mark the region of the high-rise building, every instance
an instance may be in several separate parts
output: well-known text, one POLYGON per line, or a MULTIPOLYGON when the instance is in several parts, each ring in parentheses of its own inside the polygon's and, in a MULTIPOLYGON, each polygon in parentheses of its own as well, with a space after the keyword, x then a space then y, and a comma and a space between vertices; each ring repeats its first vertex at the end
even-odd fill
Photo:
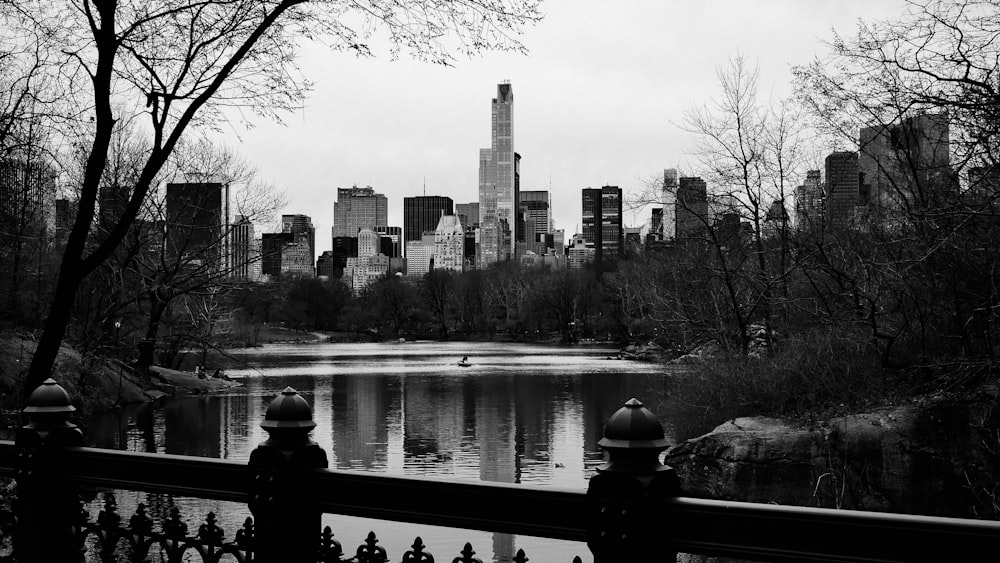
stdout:
POLYGON ((292 243, 286 244, 281 251, 281 266, 280 271, 282 276, 305 277, 315 277, 315 269, 311 246, 306 233, 301 233, 297 235, 293 235, 294 239, 292 243))
POLYGON ((419 277, 424 275, 429 272, 433 265, 433 260, 435 248, 435 231, 430 231, 423 234, 420 240, 412 241, 414 240, 406 241, 406 275, 409 277, 419 277))
POLYGON ((254 251, 255 241, 253 224, 246 216, 237 214, 234 218, 230 231, 231 247, 232 256, 230 264, 230 276, 235 279, 250 281, 254 281, 252 277, 252 264, 259 261, 260 257, 255 255, 254 251))
POLYGON ((343 274, 344 281, 357 293, 369 285, 385 277, 389 271, 390 258, 380 251, 380 241, 382 237, 372 229, 363 229, 358 232, 357 238, 358 244, 358 256, 348 258, 343 274))
POLYGON ((661 216, 658 228, 655 232, 655 236, 660 240, 673 240, 676 236, 676 228, 677 220, 676 209, 678 190, 678 173, 677 169, 672 168, 670 169, 664 169, 663 180, 661 188, 661 201, 662 205, 661 216))
POLYGON ((491 149, 480 149, 479 184, 480 225, 488 228, 490 232, 486 243, 480 242, 480 249, 483 254, 478 261, 485 265, 510 258, 511 250, 510 245, 519 240, 516 230, 518 164, 519 156, 514 152, 513 109, 513 93, 511 84, 507 82, 497 85, 497 97, 492 99, 491 120, 492 124, 491 149), (494 249, 494 242, 498 242, 500 246, 494 249), (498 231, 500 236, 493 236, 498 231))
POLYGON ((915 208, 936 207, 953 200, 958 194, 958 183, 950 167, 950 129, 947 114, 923 114, 912 116, 886 126, 865 127, 860 130, 858 168, 861 175, 859 193, 861 205, 874 205, 879 212, 915 208))
POLYGON ((213 268, 225 267, 220 260, 231 256, 228 246, 229 240, 227 233, 229 221, 229 184, 214 182, 187 182, 183 183, 167 183, 166 194, 167 250, 174 256, 187 256, 186 262, 206 264, 213 268))
POLYGON ((582 190, 583 226, 583 237, 586 242, 592 244, 595 252, 596 259, 600 261, 605 257, 620 254, 624 248, 624 233, 622 219, 622 190, 617 186, 604 186, 599 189, 587 188, 582 190))
POLYGON ((294 243, 294 235, 291 233, 263 233, 261 240, 261 271, 263 275, 278 277, 282 272, 282 251, 286 245, 294 243))
POLYGON ((860 187, 858 157, 858 153, 847 151, 840 151, 829 154, 825 160, 825 177, 826 181, 825 208, 825 219, 830 226, 844 227, 853 217, 854 211, 860 202, 860 187))
POLYGON ((424 232, 434 231, 442 215, 454 215, 454 203, 450 197, 442 196, 416 196, 404 198, 404 214, 403 235, 404 241, 420 241, 424 232))
POLYGON ((364 228, 373 229, 387 226, 387 199, 383 194, 379 194, 370 186, 360 189, 356 185, 351 188, 337 188, 337 200, 334 204, 334 219, 332 231, 332 237, 356 237, 360 229, 364 228))
POLYGON ((567 250, 567 267, 572 270, 576 270, 583 269, 585 263, 594 260, 596 254, 593 245, 588 243, 582 234, 575 234, 571 244, 567 250))
POLYGON ((525 234, 524 238, 527 243, 527 249, 538 254, 544 254, 544 248, 538 248, 538 236, 551 232, 552 227, 551 210, 551 199, 549 191, 541 190, 526 190, 520 192, 520 207, 524 215, 524 228, 525 234))
POLYGON ((374 230, 379 234, 381 238, 380 245, 381 253, 391 258, 397 258, 402 256, 403 242, 402 228, 395 226, 390 227, 379 227, 374 230))
POLYGON ((824 198, 823 187, 819 170, 809 170, 803 184, 795 189, 795 218, 797 227, 801 229, 811 224, 819 224, 822 220, 822 216, 824 209, 824 198))
POLYGON ((463 226, 467 229, 478 227, 480 220, 479 211, 480 207, 478 202, 472 202, 474 203, 455 204, 455 212, 463 226))
POLYGON ((40 240, 53 234, 55 227, 56 173, 48 165, 11 160, 2 160, 0 164, 0 240, 0 244, 16 243, 31 239, 40 240))
POLYGON ((707 183, 699 177, 679 177, 674 209, 675 229, 674 238, 678 240, 701 238, 706 229, 706 223, 708 216, 707 183))
POLYGON ((453 215, 444 215, 440 219, 435 231, 434 269, 444 269, 461 273, 464 269, 464 229, 457 216, 453 215))
POLYGON ((300 214, 293 215, 282 215, 282 232, 289 232, 294 235, 294 239, 297 243, 302 235, 308 240, 309 248, 310 263, 314 263, 315 257, 315 229, 309 216, 300 214))

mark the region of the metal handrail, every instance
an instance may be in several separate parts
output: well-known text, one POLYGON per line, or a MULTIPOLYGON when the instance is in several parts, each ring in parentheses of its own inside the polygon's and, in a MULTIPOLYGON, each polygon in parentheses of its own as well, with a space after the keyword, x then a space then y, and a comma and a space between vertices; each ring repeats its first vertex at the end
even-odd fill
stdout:
MULTIPOLYGON (((977 560, 985 554, 1000 553, 1000 522, 949 518, 721 501, 680 497, 665 501, 657 517, 662 517, 663 543, 680 552, 773 561, 914 561, 977 560)), ((302 478, 325 513, 579 541, 586 541, 593 504, 586 492, 528 485, 450 481, 413 477, 400 477, 352 471, 322 469, 305 471, 302 478)), ((80 483, 93 486, 164 493, 210 499, 247 502, 253 479, 247 464, 239 461, 82 448, 66 448, 69 476, 80 483)), ((13 475, 17 465, 17 451, 12 441, 0 441, 0 474, 13 475)))

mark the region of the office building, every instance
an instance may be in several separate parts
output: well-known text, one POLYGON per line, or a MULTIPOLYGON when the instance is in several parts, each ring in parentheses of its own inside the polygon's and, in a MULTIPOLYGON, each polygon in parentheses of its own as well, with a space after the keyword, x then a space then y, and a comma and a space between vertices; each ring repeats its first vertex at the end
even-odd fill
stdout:
POLYGON ((402 228, 395 226, 390 227, 379 227, 374 230, 381 238, 380 243, 381 253, 391 258, 398 258, 402 256, 403 244, 402 228))
POLYGON ((479 211, 479 202, 472 202, 474 203, 455 204, 455 213, 459 218, 459 220, 466 229, 475 228, 480 224, 479 211))
POLYGON ((387 226, 387 199, 383 194, 379 194, 370 186, 361 189, 355 185, 351 188, 337 188, 337 200, 334 204, 334 214, 332 232, 332 237, 357 237, 360 229, 374 229, 387 226))
POLYGON ((282 253, 285 246, 294 243, 294 235, 291 233, 263 233, 261 239, 261 273, 274 279, 281 275, 282 269, 282 253))
POLYGON ((453 201, 450 197, 440 196, 417 196, 404 198, 404 208, 403 241, 420 241, 424 233, 435 230, 442 215, 454 215, 454 206, 453 201))
POLYGON ((858 160, 858 154, 850 151, 840 151, 829 154, 825 160, 825 219, 828 225, 834 227, 842 227, 847 225, 854 216, 855 208, 860 204, 860 182, 858 160))
POLYGON ((809 170, 803 184, 795 188, 795 216, 796 226, 801 229, 813 224, 821 224, 825 205, 824 191, 819 170, 809 170))
POLYGON ((252 264, 260 261, 260 256, 255 254, 254 250, 255 242, 253 223, 245 215, 236 214, 230 229, 231 250, 232 256, 230 262, 230 276, 236 280, 253 281, 252 275, 252 264))
POLYGON ((49 165, 11 160, 2 160, 0 164, 0 232, 1 244, 8 245, 29 240, 40 241, 52 235, 55 229, 56 173, 49 165))
POLYGON ((435 240, 436 236, 434 231, 430 231, 423 234, 421 240, 413 241, 406 241, 406 275, 409 277, 419 277, 428 273, 433 266, 433 259, 436 245, 435 240))
POLYGON ((166 212, 167 234, 166 240, 168 254, 175 257, 183 256, 186 263, 208 265, 211 269, 227 266, 220 261, 223 257, 230 258, 228 233, 229 213, 229 185, 216 182, 186 182, 184 183, 168 183, 166 187, 166 212))
POLYGON ((950 167, 950 129, 947 115, 924 113, 902 119, 897 123, 861 128, 859 135, 858 169, 861 176, 859 187, 860 204, 874 206, 876 213, 899 211, 906 209, 937 207, 953 202, 958 194, 958 183, 950 167))
POLYGON ((571 244, 567 250, 567 267, 571 270, 578 270, 583 269, 585 264, 595 259, 595 249, 592 244, 588 243, 582 234, 576 234, 573 238, 571 244))
POLYGON ((514 149, 514 130, 513 93, 511 84, 507 82, 497 85, 497 96, 492 100, 491 113, 492 130, 490 149, 480 149, 479 170, 480 227, 488 225, 489 237, 485 244, 481 239, 479 247, 483 254, 479 259, 480 264, 488 265, 497 261, 509 259, 512 251, 511 244, 519 240, 516 230, 517 214, 517 183, 519 179, 518 158, 514 149))
POLYGON ((523 216, 523 224, 524 240, 526 244, 526 249, 540 255, 545 253, 544 241, 539 238, 543 235, 552 231, 550 192, 541 190, 526 190, 519 192, 521 212, 523 216))
POLYGON ((307 239, 309 247, 310 262, 314 262, 315 258, 315 230, 310 216, 299 214, 292 215, 282 215, 282 232, 289 232, 293 234, 297 243, 302 235, 307 239))
POLYGON ((708 212, 707 183, 699 177, 679 177, 674 210, 675 232, 673 237, 677 240, 703 239, 709 217, 708 212))
POLYGON ((582 190, 583 228, 582 234, 585 241, 593 246, 597 260, 620 254, 624 249, 624 233, 622 219, 622 190, 617 186, 604 186, 599 189, 588 188, 582 190))

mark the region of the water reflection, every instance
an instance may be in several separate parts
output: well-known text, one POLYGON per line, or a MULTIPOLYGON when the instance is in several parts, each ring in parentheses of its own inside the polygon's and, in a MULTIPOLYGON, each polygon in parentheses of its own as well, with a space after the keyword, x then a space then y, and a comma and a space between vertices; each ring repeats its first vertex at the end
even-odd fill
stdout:
MULTIPOLYGON (((242 366, 228 371, 244 385, 225 395, 181 397, 159 404, 132 407, 94 421, 87 434, 92 444, 99 447, 244 460, 267 435, 259 426, 269 402, 286 386, 293 386, 312 406, 317 427, 312 436, 328 453, 331 467, 404 475, 547 485, 583 489, 604 454, 597 448, 605 420, 630 397, 641 397, 655 412, 659 406, 649 400, 662 385, 663 374, 653 365, 603 359, 611 350, 490 344, 471 355, 459 345, 427 344, 420 355, 421 345, 320 345, 278 346, 242 353, 242 366), (458 368, 446 359, 469 355, 474 368, 458 368)), ((393 530, 399 538, 383 538, 382 545, 398 558, 418 534, 439 558, 457 550, 469 538, 485 560, 492 548, 493 561, 509 561, 520 546, 535 560, 571 560, 574 554, 586 556, 586 547, 541 539, 443 529, 429 533, 426 526, 380 525, 360 519, 327 516, 347 548, 370 530, 393 530)), ((154 519, 162 519, 174 503, 184 503, 190 530, 209 509, 223 516, 219 522, 231 535, 247 513, 246 508, 193 499, 176 499, 118 493, 123 513, 137 502, 146 502, 154 519)))

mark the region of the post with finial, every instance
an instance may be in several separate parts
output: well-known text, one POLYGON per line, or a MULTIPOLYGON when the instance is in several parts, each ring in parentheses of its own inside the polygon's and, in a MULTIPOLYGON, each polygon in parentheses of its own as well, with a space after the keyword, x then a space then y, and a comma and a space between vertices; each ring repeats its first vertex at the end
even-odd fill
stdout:
POLYGON ((607 563, 615 561, 676 561, 676 549, 670 545, 668 520, 665 510, 665 500, 679 495, 679 482, 674 470, 660 462, 659 455, 668 445, 658 418, 634 397, 611 416, 605 425, 604 436, 598 443, 607 453, 607 460, 590 480, 587 494, 591 504, 592 514, 587 543, 594 556, 595 563, 607 563))
POLYGON ((262 427, 270 436, 250 454, 249 467, 253 474, 249 502, 249 507, 255 518, 253 543, 255 552, 255 560, 263 562, 314 562, 320 544, 321 524, 321 513, 318 505, 311 501, 315 496, 304 487, 302 475, 310 470, 329 467, 326 452, 308 437, 315 426, 310 405, 293 388, 287 387, 269 404, 262 427))
POLYGON ((84 558, 81 529, 85 523, 77 488, 66 473, 65 447, 81 446, 84 438, 80 429, 69 421, 70 414, 75 410, 65 389, 50 377, 31 393, 23 410, 30 422, 18 430, 15 440, 18 456, 16 475, 17 495, 16 505, 17 523, 13 545, 15 558, 19 563, 68 562, 82 562, 84 558))

